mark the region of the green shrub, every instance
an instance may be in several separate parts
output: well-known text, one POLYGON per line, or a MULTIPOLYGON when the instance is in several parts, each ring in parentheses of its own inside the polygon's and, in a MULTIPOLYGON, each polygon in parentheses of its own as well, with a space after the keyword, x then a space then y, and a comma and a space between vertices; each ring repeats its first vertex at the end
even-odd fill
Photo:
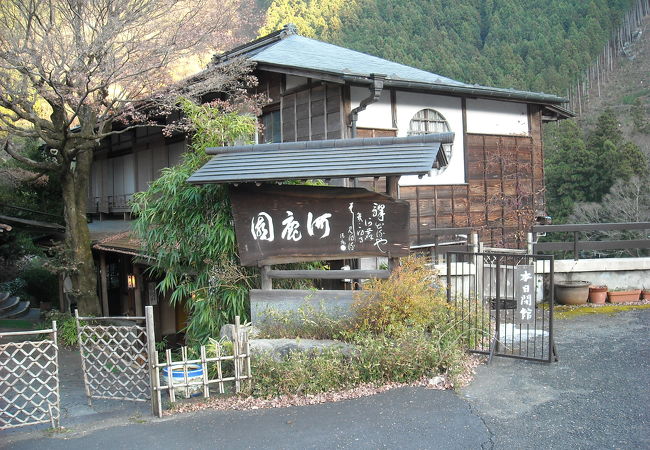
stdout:
POLYGON ((0 283, 0 292, 7 292, 13 295, 18 295, 20 296, 24 289, 27 284, 24 279, 18 278, 6 282, 0 283))
POLYGON ((343 389, 358 383, 358 376, 355 368, 346 358, 341 351, 334 349, 330 349, 319 352, 293 352, 285 358, 278 360, 267 354, 254 355, 252 362, 253 383, 250 394, 259 397, 271 397, 290 394, 313 394, 336 389, 343 389))
POLYGON ((337 314, 332 314, 324 310, 322 304, 317 307, 306 302, 294 311, 279 311, 270 309, 264 312, 262 319, 258 325, 260 332, 260 337, 267 338, 292 338, 315 339, 342 339, 349 328, 349 319, 337 314))
POLYGON ((393 271, 388 279, 382 280, 371 280, 363 284, 363 289, 356 294, 353 309, 355 316, 354 329, 361 332, 384 333, 391 335, 397 335, 406 329, 413 328, 420 330, 428 330, 440 323, 446 323, 449 319, 450 307, 446 300, 445 294, 437 279, 436 272, 427 267, 425 258, 418 257, 408 257, 402 259, 401 265, 393 271))
MULTIPOLYGON (((44 313, 43 320, 38 327, 47 329, 52 326, 52 321, 57 321, 57 335, 59 344, 69 348, 77 346, 78 340, 76 321, 74 316, 66 312, 64 313, 54 310, 44 313)), ((82 326, 87 322, 81 321, 82 326)))
POLYGON ((395 337, 371 334, 356 335, 354 339, 355 349, 346 353, 336 348, 315 352, 292 352, 286 357, 278 360, 267 354, 254 355, 252 360, 253 382, 251 394, 260 397, 270 397, 290 394, 314 394, 327 391, 345 389, 364 383, 411 382, 443 373, 447 373, 453 380, 461 371, 463 361, 466 355, 458 334, 451 323, 448 327, 449 334, 436 336, 417 330, 409 330, 395 337))
POLYGON ((402 259, 402 265, 394 271, 388 279, 367 281, 356 298, 353 307, 354 317, 337 319, 310 305, 304 305, 295 312, 270 312, 267 320, 260 325, 262 334, 266 337, 343 339, 353 345, 353 350, 344 352, 335 348, 318 352, 294 352, 281 359, 266 355, 253 354, 252 364, 253 376, 252 395, 266 397, 288 394, 313 394, 330 390, 349 388, 364 383, 411 382, 445 373, 454 381, 463 371, 466 345, 485 339, 487 329, 490 325, 489 314, 476 308, 455 308, 447 303, 445 292, 438 280, 436 273, 427 267, 423 258, 412 257, 402 259))
POLYGON ((20 276, 26 283, 24 290, 29 296, 38 302, 57 302, 59 290, 57 276, 45 268, 40 259, 35 259, 29 263, 20 276))
POLYGON ((360 352, 353 361, 359 370, 359 374, 361 382, 409 382, 417 380, 425 376, 433 376, 444 372, 456 373, 456 367, 462 360, 465 354, 461 343, 452 325, 448 325, 448 338, 444 333, 436 336, 414 329, 408 330, 397 336, 377 335, 367 335, 358 337, 356 341, 360 352))

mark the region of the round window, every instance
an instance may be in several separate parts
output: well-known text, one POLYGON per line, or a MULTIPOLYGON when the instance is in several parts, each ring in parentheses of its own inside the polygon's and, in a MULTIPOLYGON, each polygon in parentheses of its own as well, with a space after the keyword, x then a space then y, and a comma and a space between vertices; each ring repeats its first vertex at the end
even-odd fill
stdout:
MULTIPOLYGON (((408 135, 421 135, 425 134, 450 132, 451 130, 446 119, 438 112, 433 109, 428 108, 418 111, 412 118, 409 125, 408 135)), ((434 168, 439 169, 444 169, 450 160, 452 155, 452 143, 447 144, 442 144, 442 148, 444 153, 444 159, 439 155, 434 168)))

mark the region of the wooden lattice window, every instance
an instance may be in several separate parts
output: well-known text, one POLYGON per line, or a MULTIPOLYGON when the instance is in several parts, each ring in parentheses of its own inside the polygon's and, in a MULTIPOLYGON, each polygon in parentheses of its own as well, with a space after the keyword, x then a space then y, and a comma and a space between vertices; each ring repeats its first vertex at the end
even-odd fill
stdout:
MULTIPOLYGON (((412 118, 409 125, 408 135, 421 135, 425 134, 450 132, 451 130, 447 121, 440 113, 433 109, 428 108, 418 111, 412 118)), ((435 168, 440 169, 445 167, 451 159, 452 153, 452 144, 442 144, 443 152, 439 152, 435 168)))
POLYGON ((261 116, 261 121, 262 127, 260 139, 260 143, 277 143, 282 142, 281 135, 281 117, 280 110, 274 110, 266 113, 261 116))

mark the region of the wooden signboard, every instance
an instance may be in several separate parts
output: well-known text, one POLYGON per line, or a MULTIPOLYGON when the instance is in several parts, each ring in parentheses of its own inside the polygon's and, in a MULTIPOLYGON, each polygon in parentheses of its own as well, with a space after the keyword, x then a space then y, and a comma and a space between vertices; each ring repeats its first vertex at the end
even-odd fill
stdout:
POLYGON ((409 255, 409 204, 366 189, 323 186, 285 185, 268 185, 256 186, 247 184, 231 188, 231 198, 241 264, 245 266, 331 259, 341 259, 371 256, 401 257, 409 255))
POLYGON ((535 317, 534 287, 535 278, 534 276, 535 272, 534 265, 517 265, 514 269, 514 291, 517 304, 515 314, 513 318, 515 323, 535 323, 535 317))

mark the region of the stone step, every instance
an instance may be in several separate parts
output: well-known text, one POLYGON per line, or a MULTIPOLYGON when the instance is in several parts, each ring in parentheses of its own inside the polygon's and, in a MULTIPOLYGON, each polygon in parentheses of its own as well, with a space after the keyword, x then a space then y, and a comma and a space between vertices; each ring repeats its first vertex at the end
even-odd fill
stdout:
POLYGON ((20 300, 20 298, 16 296, 14 296, 2 301, 0 301, 0 314, 2 314, 11 310, 17 306, 20 300))
POLYGON ((16 307, 9 311, 0 314, 0 319, 12 319, 24 316, 29 313, 30 307, 30 301, 20 301, 16 307))
POLYGON ((9 292, 0 292, 0 303, 9 298, 10 294, 9 292))

